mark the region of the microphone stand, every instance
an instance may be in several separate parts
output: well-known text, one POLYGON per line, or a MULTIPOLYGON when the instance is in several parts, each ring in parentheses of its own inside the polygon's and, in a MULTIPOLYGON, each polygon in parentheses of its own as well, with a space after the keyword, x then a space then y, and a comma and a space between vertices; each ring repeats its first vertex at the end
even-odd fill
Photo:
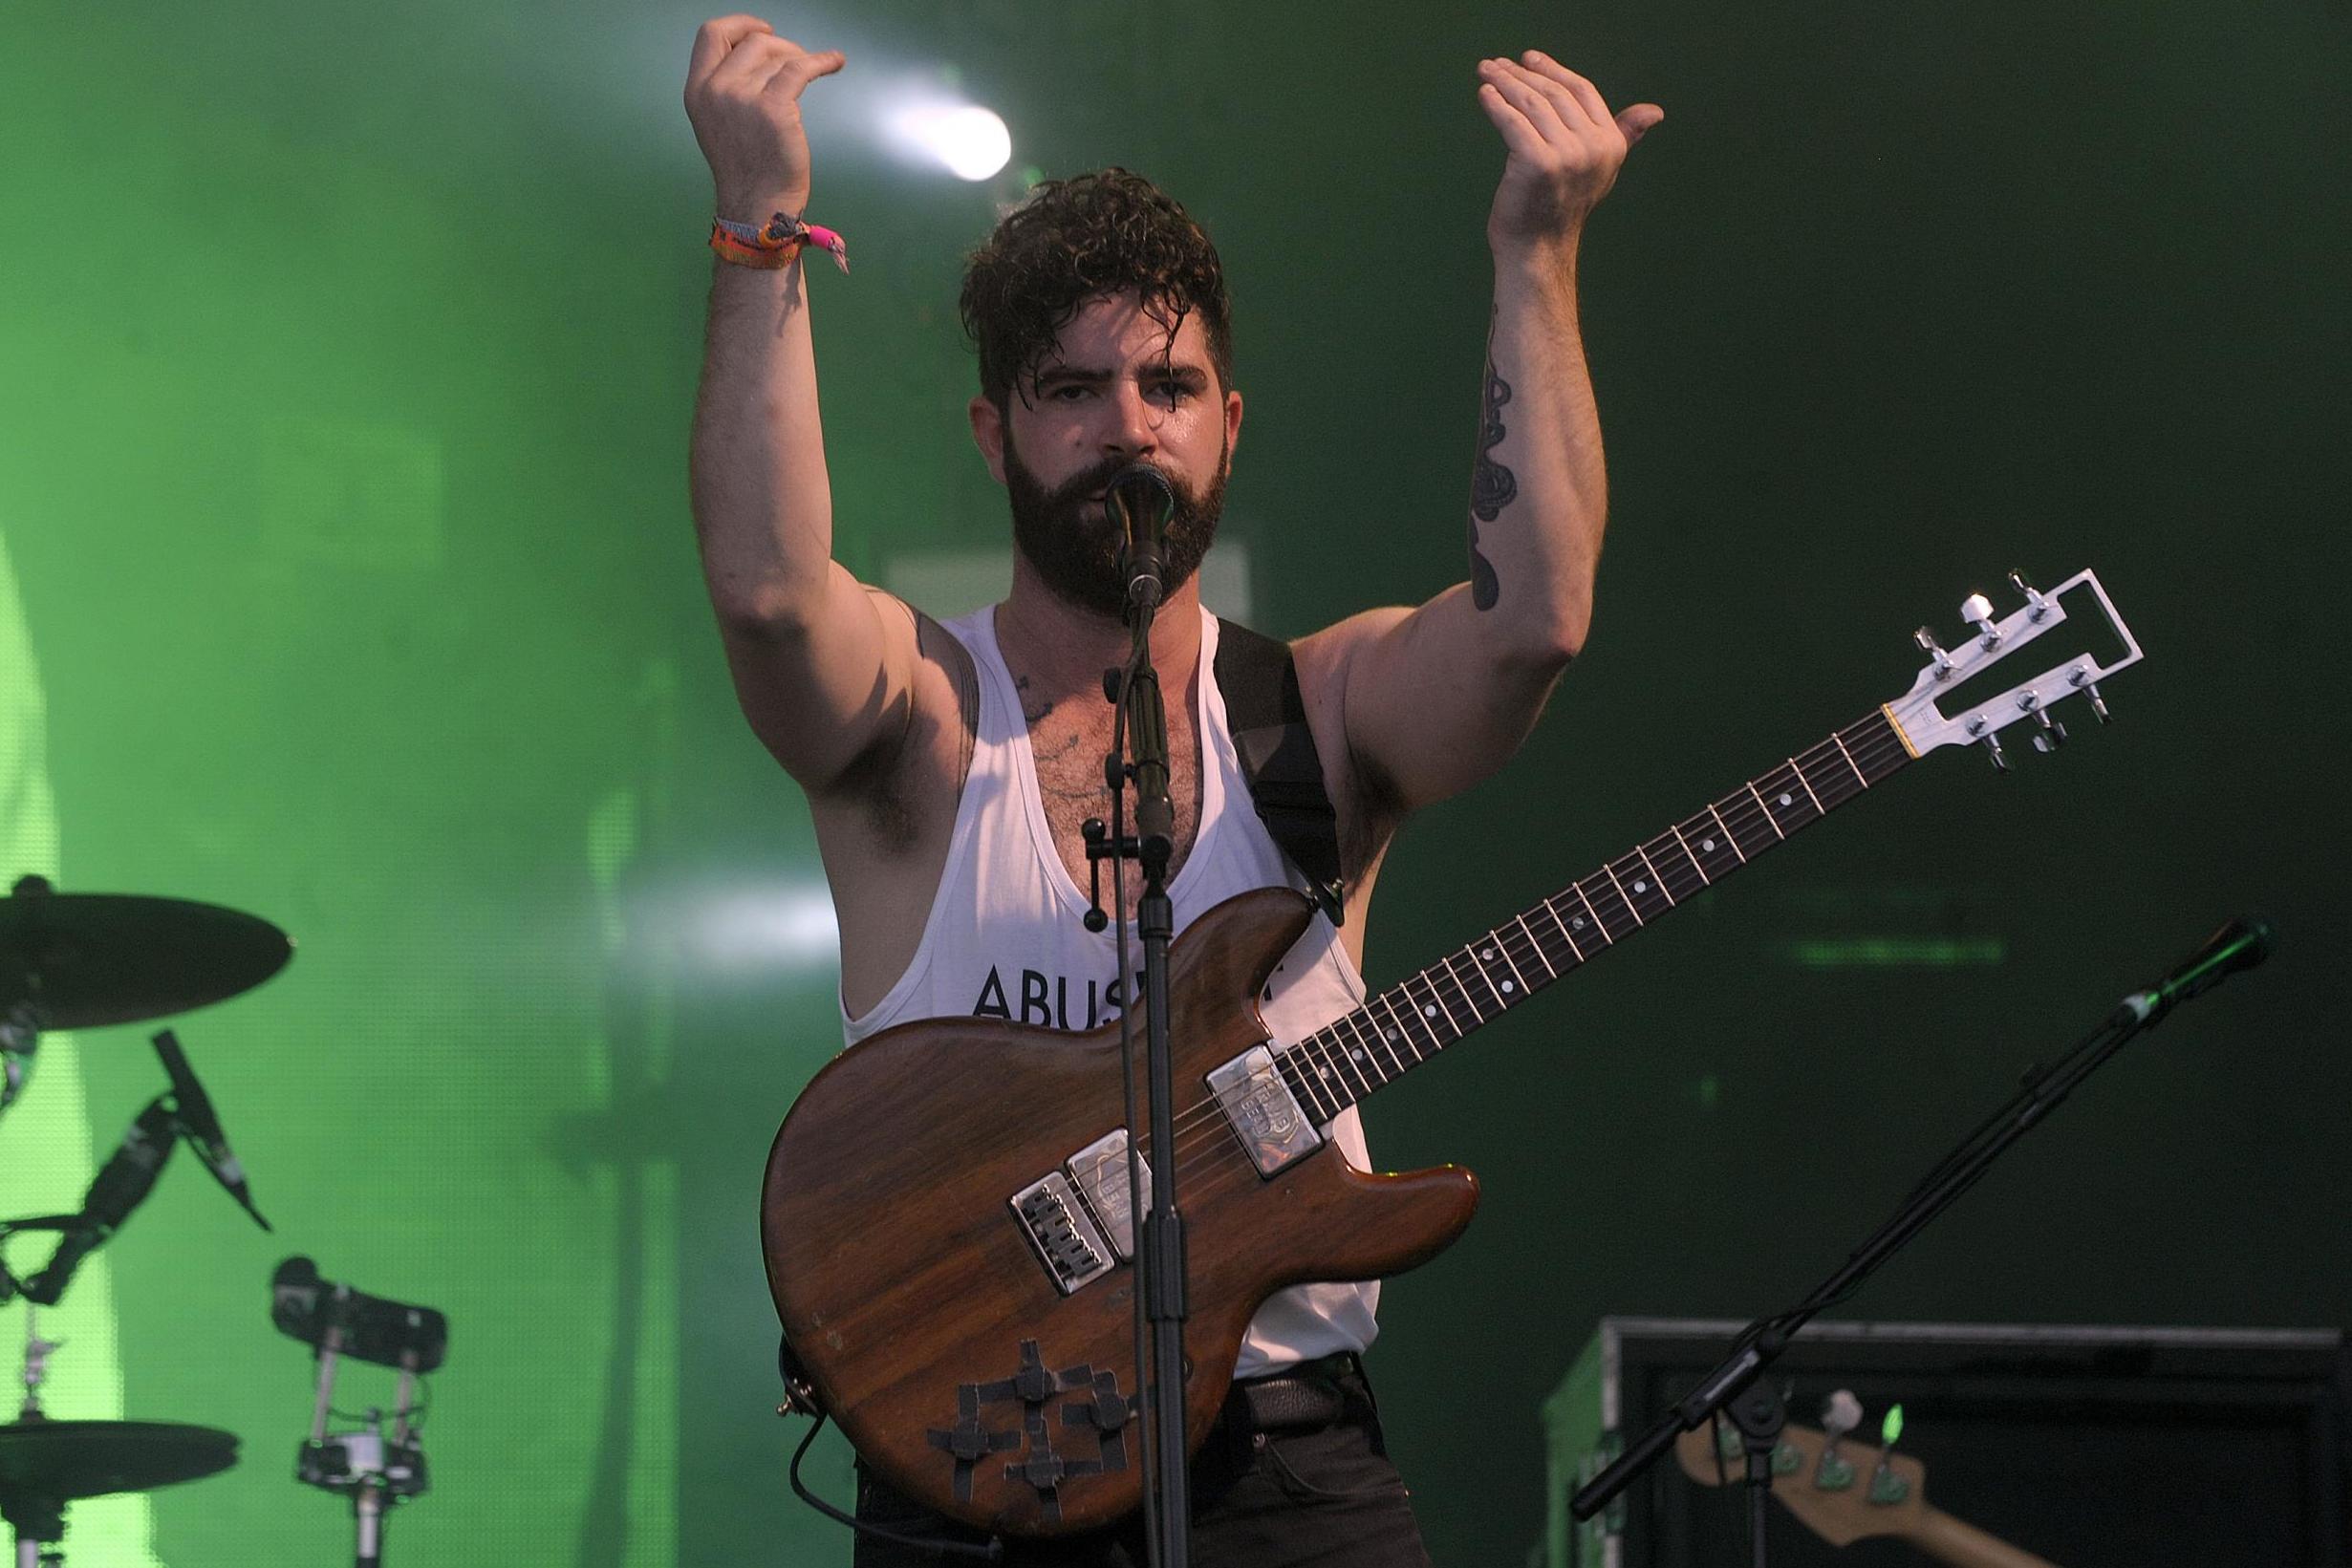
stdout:
MULTIPOLYGON (((1681 1431, 1694 1429, 1739 1396, 1774 1363, 1805 1321, 1854 1294, 1877 1269, 1980 1179, 1998 1156, 2035 1126, 2128 1042, 2155 1026, 2179 1003, 2201 994, 2235 969, 2257 964, 2269 950, 2270 929, 2258 921, 2227 928, 2158 986, 2129 997, 2052 1068, 2029 1068, 2018 1092, 1941 1160, 1883 1226, 1850 1254, 1848 1260, 1795 1307, 1751 1323, 1736 1338, 1732 1352, 1700 1384, 1570 1498, 1570 1513, 1579 1521, 1592 1517, 1661 1455, 1681 1431)), ((1751 1518, 1760 1510, 1761 1491, 1751 1492, 1751 1518)), ((1770 1486, 1751 1464, 1750 1485, 1770 1486)), ((1755 1561, 1762 1562, 1759 1530, 1755 1561)))
MULTIPOLYGON (((1138 910, 1151 1126, 1150 1210, 1143 1217, 1135 1252, 1139 1298, 1151 1330, 1151 1368, 1144 1404, 1153 1416, 1145 1479, 1154 1568, 1184 1568, 1189 1560, 1189 1476, 1187 1466, 1183 1322, 1188 1313, 1185 1232, 1176 1205, 1176 1139, 1173 1127, 1173 1060, 1169 1030, 1167 957, 1174 928, 1173 903, 1167 892, 1167 870, 1175 847, 1165 708, 1149 644, 1158 593, 1138 592, 1133 608, 1134 637, 1129 665, 1106 690, 1120 706, 1126 761, 1113 757, 1107 772, 1133 781, 1136 833, 1131 842, 1116 831, 1120 797, 1115 789, 1111 853, 1123 856, 1131 848, 1145 875, 1138 910)), ((1133 1194, 1136 1161, 1130 1137, 1130 1188, 1133 1194)), ((1133 997, 1122 1009, 1123 1021, 1132 1024, 1133 997)))

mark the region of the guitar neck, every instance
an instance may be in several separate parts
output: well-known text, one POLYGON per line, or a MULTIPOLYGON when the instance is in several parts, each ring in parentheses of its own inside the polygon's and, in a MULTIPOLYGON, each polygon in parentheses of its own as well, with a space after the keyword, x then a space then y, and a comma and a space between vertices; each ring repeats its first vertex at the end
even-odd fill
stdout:
POLYGON ((1884 707, 1768 771, 1379 995, 1277 1057, 1281 1071, 1303 1106, 1321 1124, 1669 913, 1903 767, 1914 755, 1884 707))

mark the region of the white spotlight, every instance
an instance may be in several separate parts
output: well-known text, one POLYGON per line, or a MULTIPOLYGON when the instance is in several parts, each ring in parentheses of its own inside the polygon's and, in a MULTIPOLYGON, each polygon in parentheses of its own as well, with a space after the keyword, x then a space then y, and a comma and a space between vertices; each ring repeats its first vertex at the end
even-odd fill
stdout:
POLYGON ((978 182, 989 179, 1007 164, 1012 152, 1009 131, 1000 117, 985 108, 966 105, 917 108, 900 111, 893 117, 891 128, 896 140, 966 181, 978 182))

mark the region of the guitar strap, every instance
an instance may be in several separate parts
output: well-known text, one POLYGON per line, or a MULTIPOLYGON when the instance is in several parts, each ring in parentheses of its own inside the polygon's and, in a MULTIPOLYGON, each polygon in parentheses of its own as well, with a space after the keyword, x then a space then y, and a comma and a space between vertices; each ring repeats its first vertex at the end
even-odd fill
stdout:
POLYGON ((1229 728, 1257 812, 1284 855, 1304 876, 1321 909, 1335 927, 1343 923, 1343 885, 1334 807, 1326 787, 1322 763, 1306 715, 1289 645, 1221 617, 1213 673, 1225 706, 1229 728))

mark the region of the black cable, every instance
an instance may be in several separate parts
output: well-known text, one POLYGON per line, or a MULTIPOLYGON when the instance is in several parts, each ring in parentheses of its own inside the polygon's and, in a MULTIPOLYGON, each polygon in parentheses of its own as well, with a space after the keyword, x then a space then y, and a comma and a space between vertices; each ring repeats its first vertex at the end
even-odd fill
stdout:
POLYGON ((909 1535, 861 1520, 831 1506, 810 1493, 801 1479, 800 1471, 804 1457, 828 1419, 821 1410, 815 1415, 809 1431, 795 1450, 788 1466, 788 1481, 795 1493, 806 1503, 826 1515, 858 1533, 903 1547, 936 1553, 977 1557, 989 1562, 1003 1561, 1004 1546, 1001 1537, 991 1536, 985 1543, 978 1545, 909 1535))

